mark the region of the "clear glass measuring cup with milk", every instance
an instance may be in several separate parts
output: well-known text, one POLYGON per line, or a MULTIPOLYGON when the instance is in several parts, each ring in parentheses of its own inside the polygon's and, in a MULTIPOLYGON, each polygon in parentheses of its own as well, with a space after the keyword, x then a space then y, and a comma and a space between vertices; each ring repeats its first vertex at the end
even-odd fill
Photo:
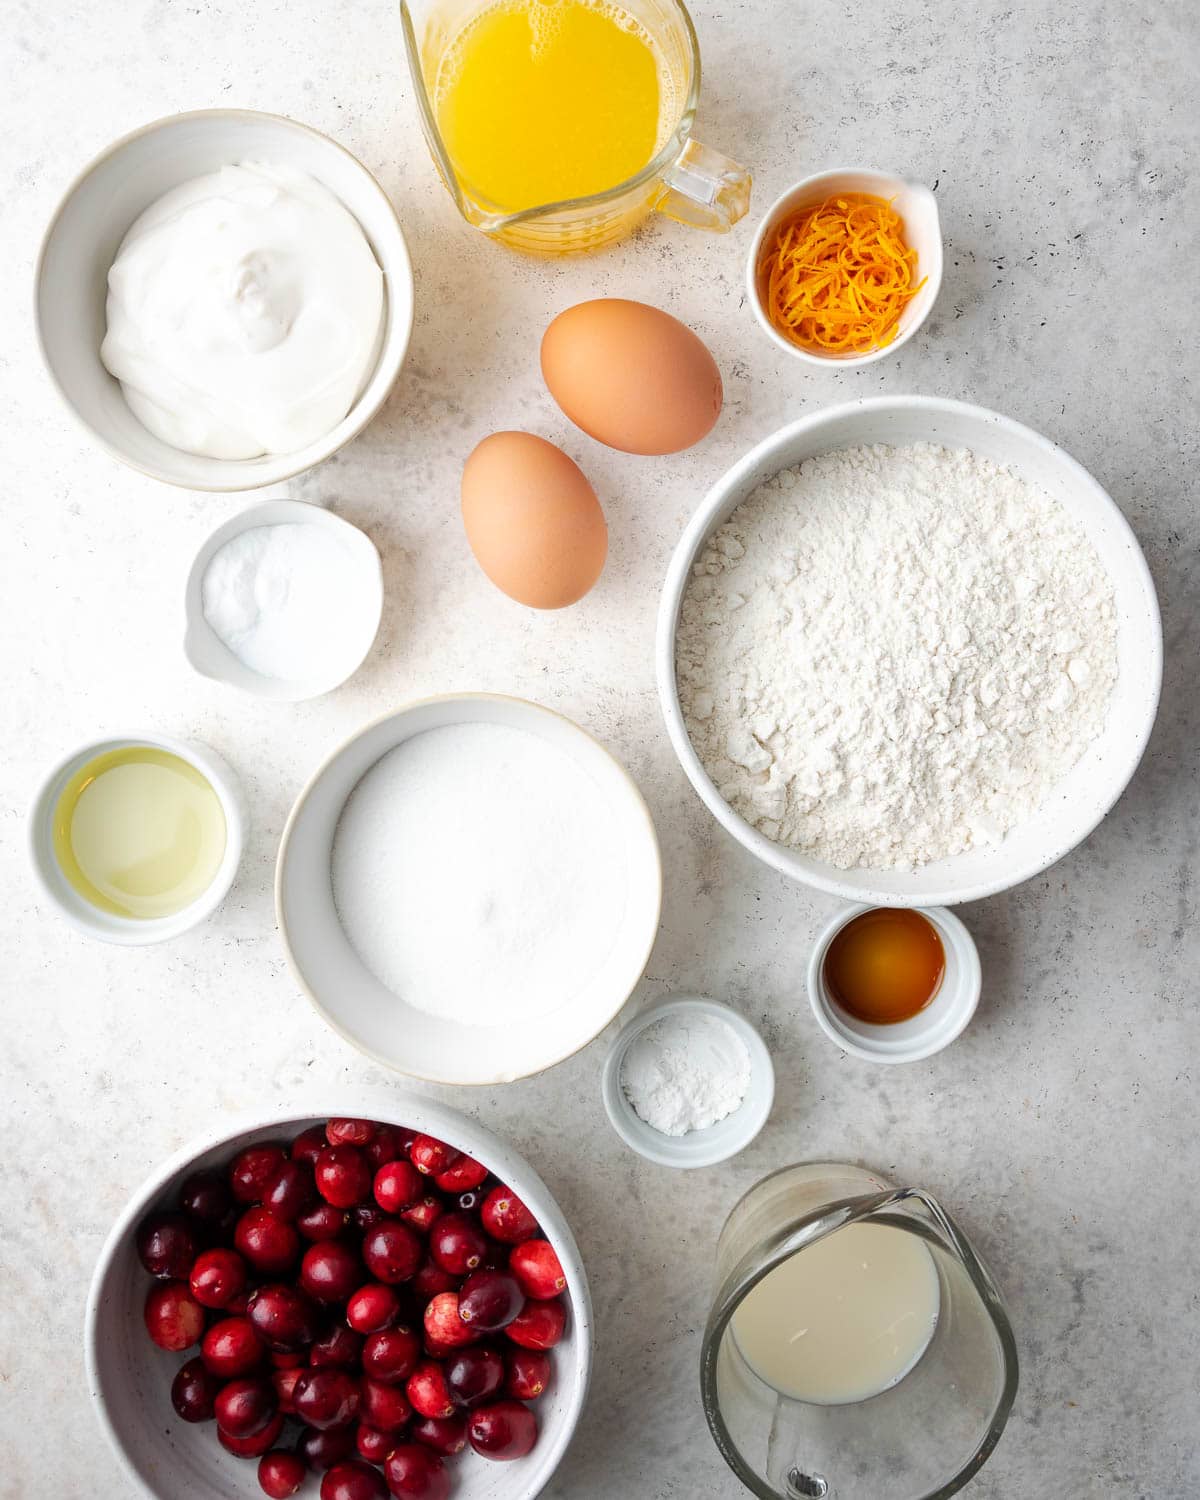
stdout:
POLYGON ((894 1187, 872 1172, 846 1164, 804 1164, 777 1171, 753 1187, 732 1210, 717 1244, 717 1290, 703 1341, 701 1381, 706 1417, 723 1456, 747 1488, 763 1500, 942 1500, 958 1491, 982 1465, 999 1439, 1015 1397, 1018 1375, 1016 1346, 997 1286, 966 1238, 933 1197, 919 1189, 894 1187))

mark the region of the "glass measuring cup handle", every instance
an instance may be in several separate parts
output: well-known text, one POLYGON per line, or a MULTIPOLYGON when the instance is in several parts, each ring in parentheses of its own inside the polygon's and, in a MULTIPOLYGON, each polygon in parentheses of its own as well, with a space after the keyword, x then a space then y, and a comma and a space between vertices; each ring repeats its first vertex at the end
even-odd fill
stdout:
POLYGON ((690 137, 672 164, 664 171, 662 192, 653 205, 656 210, 681 223, 716 232, 725 232, 748 211, 752 179, 748 169, 690 137))

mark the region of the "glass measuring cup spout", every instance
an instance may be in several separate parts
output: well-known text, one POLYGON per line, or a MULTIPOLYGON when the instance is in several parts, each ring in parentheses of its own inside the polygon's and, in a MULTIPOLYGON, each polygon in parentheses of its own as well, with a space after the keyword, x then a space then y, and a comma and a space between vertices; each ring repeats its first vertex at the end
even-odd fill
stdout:
MULTIPOLYGON (((691 137, 701 83, 699 48, 692 20, 679 0, 621 0, 620 10, 653 45, 665 96, 671 103, 659 125, 655 151, 644 167, 601 191, 516 209, 490 200, 457 167, 438 117, 439 73, 450 49, 478 17, 498 11, 496 0, 401 0, 400 8, 406 55, 424 136, 438 172, 464 218, 484 232, 522 251, 554 255, 590 251, 622 238, 654 211, 691 226, 721 233, 747 212, 752 179, 746 169, 691 137)), ((558 143, 547 139, 545 149, 552 154, 558 143)))
POLYGON ((718 1242, 716 1292, 701 1348, 701 1390, 707 1421, 723 1457, 748 1490, 765 1500, 944 1500, 962 1488, 987 1460, 1004 1430, 1018 1387, 1018 1360, 1011 1326, 995 1281, 966 1236, 932 1195, 918 1188, 894 1187, 876 1174, 845 1164, 807 1164, 778 1171, 752 1188, 732 1210, 718 1242), (770 1323, 767 1344, 758 1343, 764 1305, 770 1323))

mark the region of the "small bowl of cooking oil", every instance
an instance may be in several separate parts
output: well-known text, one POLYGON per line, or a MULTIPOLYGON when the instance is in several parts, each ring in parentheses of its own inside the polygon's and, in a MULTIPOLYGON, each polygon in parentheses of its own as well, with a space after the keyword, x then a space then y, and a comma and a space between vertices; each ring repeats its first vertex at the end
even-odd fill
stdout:
POLYGON ((128 735, 88 742, 58 763, 41 784, 32 809, 29 836, 32 864, 41 889, 68 922, 90 936, 121 945, 144 945, 175 937, 209 917, 229 891, 241 858, 245 822, 244 797, 231 769, 207 747, 156 735, 128 735))
POLYGON ((975 943, 962 921, 947 907, 913 909, 858 904, 840 911, 821 932, 810 959, 807 981, 810 1004, 822 1030, 842 1050, 867 1061, 888 1064, 920 1061, 944 1049, 962 1033, 975 1013, 981 993, 981 966, 975 943))

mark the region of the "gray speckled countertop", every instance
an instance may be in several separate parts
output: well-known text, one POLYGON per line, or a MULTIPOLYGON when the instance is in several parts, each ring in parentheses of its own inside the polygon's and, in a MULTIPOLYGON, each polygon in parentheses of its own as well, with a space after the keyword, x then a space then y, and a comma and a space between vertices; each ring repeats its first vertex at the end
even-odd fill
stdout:
POLYGON ((706 0, 695 11, 705 57, 702 137, 754 166, 758 211, 796 177, 836 163, 892 166, 936 185, 949 250, 943 295, 925 332, 897 356, 857 373, 815 373, 772 349, 742 304, 741 269, 754 215, 723 240, 656 223, 623 248, 583 263, 529 264, 497 249, 458 220, 418 138, 394 6, 382 0, 130 0, 120 5, 3 0, 0 178, 5 250, 0 371, 4 525, 0 549, 5 745, 0 781, 4 1041, 0 1053, 5 1205, 0 1243, 0 1496, 126 1494, 83 1389, 79 1332, 86 1285, 103 1232, 154 1162, 236 1108, 319 1099, 322 1088, 380 1075, 324 1028, 286 971, 274 928, 270 872, 285 812, 318 758, 373 714, 430 689, 507 689, 563 709, 610 743, 642 785, 658 824, 668 873, 662 929, 639 999, 690 989, 732 1001, 763 1029, 779 1069, 778 1104, 762 1137, 732 1165, 682 1176, 638 1162, 609 1131, 597 1092, 604 1039, 538 1080, 451 1098, 514 1139, 538 1164, 573 1222, 592 1276, 600 1336, 592 1404, 551 1494, 557 1500, 731 1498, 737 1489, 705 1433, 695 1373, 715 1236, 731 1202, 764 1171, 799 1158, 851 1157, 937 1192, 983 1248, 1008 1294, 1024 1367, 1009 1432, 969 1493, 980 1500, 1117 1496, 1188 1500, 1200 1493, 1200 1262, 1196 1233, 1197 730, 1195 679, 1198 431, 1195 160, 1200 30, 1191 0, 1132 6, 1125 0, 881 0, 874 5, 706 0), (886 1071, 842 1057, 815 1029, 801 987, 810 940, 836 904, 757 867, 706 815, 675 764, 658 714, 650 656, 657 590, 673 540, 704 489, 732 460, 790 416, 851 394, 911 391, 960 397, 1000 409, 1057 438, 1106 485, 1138 531, 1161 593, 1168 651, 1162 712, 1145 763, 1122 801, 1082 848, 1027 886, 962 910, 981 946, 986 983, 980 1014, 961 1042, 927 1063, 886 1071), (375 171, 398 205, 415 260, 419 306, 410 357, 385 412, 356 444, 293 487, 365 526, 383 551, 388 597, 379 645, 355 681, 331 697, 294 708, 249 701, 190 674, 180 651, 181 584, 196 546, 242 502, 167 490, 111 463, 70 422, 38 367, 27 294, 38 235, 69 178, 116 135, 171 110, 232 104, 289 113, 336 136, 375 171), (23 863, 23 817, 42 768, 95 730, 143 724, 208 740, 245 780, 255 821, 240 880, 216 920, 172 945, 122 952, 77 937, 37 900, 23 863), (571 429, 541 387, 536 344, 553 312, 604 292, 641 297, 676 311, 708 340, 726 376, 727 409, 709 441, 680 459, 640 460, 599 448, 571 429), (470 562, 456 511, 459 466, 479 436, 508 425, 533 427, 582 459, 608 510, 613 550, 602 584, 574 611, 538 617, 505 601, 470 562))

